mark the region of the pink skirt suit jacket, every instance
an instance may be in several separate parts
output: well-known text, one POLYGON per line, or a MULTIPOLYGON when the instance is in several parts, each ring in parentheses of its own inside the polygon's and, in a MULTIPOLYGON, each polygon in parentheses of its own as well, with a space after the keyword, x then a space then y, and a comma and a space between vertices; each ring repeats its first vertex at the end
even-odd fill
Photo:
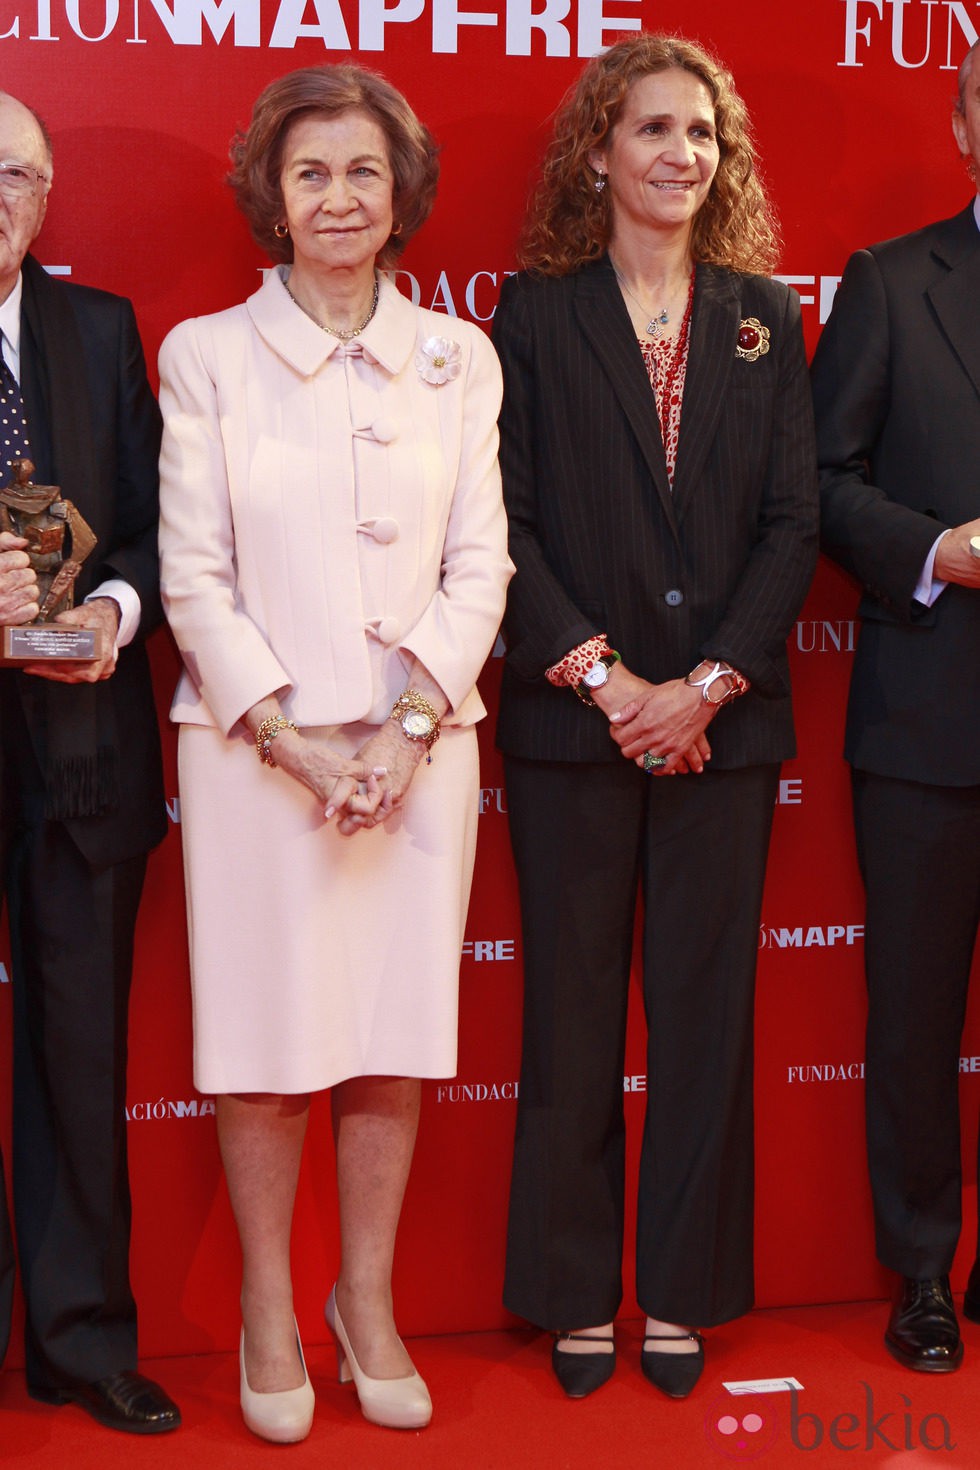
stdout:
POLYGON ((185 665, 170 714, 180 726, 180 781, 195 1020, 195 1081, 205 1091, 309 1091, 365 1074, 444 1076, 455 1072, 458 965, 473 862, 478 778, 474 724, 486 713, 474 683, 496 635, 511 571, 496 456, 501 374, 489 340, 471 324, 417 309, 383 278, 376 315, 360 337, 344 345, 296 308, 277 269, 243 306, 178 325, 161 348, 161 547, 164 606, 185 665), (340 838, 311 793, 280 771, 261 766, 241 716, 272 691, 304 732, 353 752, 388 714, 415 655, 435 677, 451 703, 431 765, 420 766, 400 814, 374 830, 340 838))

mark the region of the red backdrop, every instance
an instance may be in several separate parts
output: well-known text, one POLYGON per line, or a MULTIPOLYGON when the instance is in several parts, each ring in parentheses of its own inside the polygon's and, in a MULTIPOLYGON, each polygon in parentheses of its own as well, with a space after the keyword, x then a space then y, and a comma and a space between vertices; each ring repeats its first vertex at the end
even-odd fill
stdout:
MULTIPOLYGON (((488 324, 503 274, 514 268, 515 234, 551 112, 586 56, 628 30, 669 26, 704 41, 729 62, 752 111, 767 179, 783 220, 785 277, 800 290, 811 349, 850 250, 954 212, 970 197, 948 126, 957 63, 977 35, 979 0, 821 0, 800 9, 771 0, 677 0, 667 13, 649 0, 537 0, 472 0, 394 0, 68 0, 1 0, 0 84, 41 111, 54 134, 55 182, 37 254, 45 265, 133 298, 151 366, 164 333, 181 318, 222 308, 251 294, 264 264, 222 183, 229 139, 266 81, 291 67, 353 58, 383 71, 404 91, 442 143, 443 176, 435 215, 407 253, 398 283, 424 304, 488 324)), ((757 1044, 758 1300, 763 1306, 883 1295, 884 1279, 875 1263, 863 1151, 863 902, 854 859, 842 741, 844 701, 855 629, 856 591, 835 568, 822 564, 791 644, 801 755, 784 769, 760 937, 757 1044)), ((492 747, 492 719, 483 724, 480 844, 463 960, 459 1078, 426 1085, 421 1136, 400 1238, 395 1280, 400 1322, 407 1334, 490 1327, 508 1320, 500 1304, 504 1227, 520 1036, 521 949, 500 762, 492 747)), ((157 634, 152 647, 168 774, 169 836, 152 858, 138 936, 129 1079, 129 1134, 135 1207, 133 1254, 144 1352, 151 1355, 232 1348, 238 1331, 238 1252, 216 1154, 212 1101, 196 1094, 191 1081, 189 1006, 174 733, 165 722, 178 664, 167 634, 157 634)), ((338 1250, 328 1117, 317 1100, 296 1214, 294 1262, 300 1327, 315 1341, 338 1250)), ((980 1015, 973 1007, 963 1045, 964 1158, 972 1175, 980 1081, 980 1015)), ((625 1080, 635 1168, 644 1084, 642 1020, 636 996, 625 1080)), ((0 937, 0 1075, 7 1076, 12 968, 5 936, 0 937)), ((977 1203, 971 1182, 954 1286, 961 1286, 972 1255, 977 1203)), ((492 710, 501 668, 493 658, 481 681, 492 710)), ((0 1136, 9 1144, 9 1097, 0 1094, 0 1136)))

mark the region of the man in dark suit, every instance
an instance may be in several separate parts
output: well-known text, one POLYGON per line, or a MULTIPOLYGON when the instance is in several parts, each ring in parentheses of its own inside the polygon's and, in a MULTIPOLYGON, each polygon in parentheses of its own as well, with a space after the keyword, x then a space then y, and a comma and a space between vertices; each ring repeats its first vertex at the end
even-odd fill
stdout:
MULTIPOLYGON (((970 547, 980 531, 980 198, 959 215, 851 257, 814 361, 813 376, 822 489, 824 549, 863 584, 862 624, 851 684, 845 751, 852 768, 857 849, 867 893, 866 964, 869 998, 866 1076, 867 1137, 879 1259, 903 1278, 886 1331, 885 1344, 898 1361, 914 1369, 946 1373, 960 1366, 963 1350, 948 1280, 960 1229, 959 1048, 980 907, 980 564, 970 547)), ((980 48, 975 44, 962 65, 952 128, 974 183, 980 158, 980 48)), ((980 1321, 980 1267, 974 1266, 964 1304, 965 1315, 980 1321)))
MULTIPOLYGON (((16 439, 11 424, 22 411, 36 483, 59 485, 99 538, 76 585, 76 606, 58 620, 101 631, 102 653, 88 662, 51 661, 0 670, 0 893, 8 898, 14 981, 14 1186, 17 1247, 26 1306, 26 1377, 32 1396, 51 1403, 77 1402, 104 1425, 137 1433, 165 1432, 181 1422, 177 1407, 159 1387, 136 1372, 136 1311, 128 1275, 130 1205, 124 1132, 127 1017, 134 929, 148 853, 165 828, 158 733, 143 639, 160 617, 156 545, 159 424, 130 303, 105 293, 52 281, 27 252, 43 223, 52 176, 51 142, 36 116, 13 97, 0 93, 0 338, 6 366, 0 468, 5 483, 16 439)), ((38 586, 21 537, 0 532, 0 624, 26 624, 38 614, 38 586)), ((8 1337, 14 1250, 4 1191, 0 1187, 0 1358, 8 1337)))

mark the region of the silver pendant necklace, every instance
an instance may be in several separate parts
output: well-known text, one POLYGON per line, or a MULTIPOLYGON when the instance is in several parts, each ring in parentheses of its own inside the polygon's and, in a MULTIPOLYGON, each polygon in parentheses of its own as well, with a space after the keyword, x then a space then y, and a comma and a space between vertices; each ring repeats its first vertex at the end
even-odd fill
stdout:
POLYGON ((649 316, 644 331, 655 340, 661 336, 663 328, 667 326, 670 319, 667 306, 662 307, 659 313, 650 313, 649 308, 642 303, 630 288, 617 268, 613 265, 614 273, 618 281, 625 292, 640 309, 643 314, 649 316))

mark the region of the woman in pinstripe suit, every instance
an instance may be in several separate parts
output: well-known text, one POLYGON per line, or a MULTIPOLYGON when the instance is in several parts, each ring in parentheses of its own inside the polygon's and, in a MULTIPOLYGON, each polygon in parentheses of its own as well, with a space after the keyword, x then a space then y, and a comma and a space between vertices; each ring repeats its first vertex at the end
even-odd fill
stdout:
POLYGON ((497 741, 505 754, 512 835, 521 893, 525 972, 524 1041, 504 1295, 509 1308, 556 1334, 552 1365, 565 1392, 579 1398, 606 1382, 614 1368, 613 1320, 621 1302, 624 1213, 623 1059, 627 996, 638 890, 642 895, 643 994, 648 1024, 647 1105, 638 1191, 637 1299, 647 1319, 641 1361, 646 1378, 673 1398, 689 1394, 704 1366, 701 1329, 741 1314, 752 1304, 752 1012, 759 912, 779 763, 795 753, 785 642, 814 572, 817 516, 812 425, 798 296, 768 277, 777 253, 774 227, 755 169, 745 110, 728 73, 699 47, 678 38, 636 35, 591 61, 561 110, 524 240, 521 273, 505 283, 493 333, 506 378, 500 445, 515 575, 505 623, 508 649, 497 741))

